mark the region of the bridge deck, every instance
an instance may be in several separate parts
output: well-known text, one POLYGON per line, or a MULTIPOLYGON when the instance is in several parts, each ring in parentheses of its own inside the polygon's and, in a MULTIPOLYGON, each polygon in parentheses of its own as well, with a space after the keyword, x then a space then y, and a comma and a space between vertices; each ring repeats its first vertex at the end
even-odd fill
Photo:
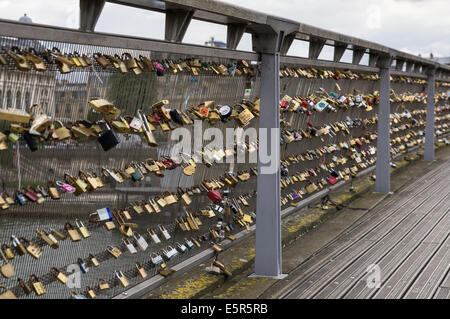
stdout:
POLYGON ((277 294, 279 298, 437 298, 449 299, 450 295, 450 173, 449 157, 445 161, 407 186, 388 199, 384 201, 302 264, 289 274, 290 280, 277 294), (379 288, 368 288, 368 278, 375 278, 375 273, 367 271, 368 266, 374 264, 380 268, 381 284, 379 288))

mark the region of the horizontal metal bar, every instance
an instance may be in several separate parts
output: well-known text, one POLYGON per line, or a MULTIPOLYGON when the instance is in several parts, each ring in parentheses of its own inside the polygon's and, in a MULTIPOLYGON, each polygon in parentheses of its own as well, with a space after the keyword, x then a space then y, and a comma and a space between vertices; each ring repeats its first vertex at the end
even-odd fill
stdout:
POLYGON ((356 65, 349 63, 337 62, 322 60, 313 60, 306 58, 290 56, 283 56, 279 59, 281 64, 287 64, 303 66, 311 67, 311 66, 324 68, 335 69, 348 69, 354 71, 366 72, 371 73, 378 73, 380 69, 376 67, 372 67, 361 65, 356 65))
POLYGON ((181 44, 144 38, 95 32, 85 32, 66 28, 36 24, 26 24, 14 21, 0 19, 0 32, 2 36, 14 37, 27 39, 52 41, 59 42, 67 42, 80 44, 143 50, 172 53, 193 56, 202 56, 223 58, 236 59, 243 59, 253 61, 258 60, 258 54, 251 52, 242 51, 187 44, 181 44))

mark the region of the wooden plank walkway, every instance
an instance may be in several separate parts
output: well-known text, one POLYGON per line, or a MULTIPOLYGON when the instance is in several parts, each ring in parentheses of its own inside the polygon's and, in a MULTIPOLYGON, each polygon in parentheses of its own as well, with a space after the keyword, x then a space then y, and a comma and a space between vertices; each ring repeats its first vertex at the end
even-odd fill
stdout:
POLYGON ((422 298, 450 299, 450 167, 448 160, 434 167, 431 171, 420 177, 371 211, 333 240, 289 274, 291 280, 276 294, 278 298, 405 298, 409 299, 422 298), (369 265, 377 265, 380 270, 380 287, 369 288, 368 280, 374 274, 367 271, 369 265))

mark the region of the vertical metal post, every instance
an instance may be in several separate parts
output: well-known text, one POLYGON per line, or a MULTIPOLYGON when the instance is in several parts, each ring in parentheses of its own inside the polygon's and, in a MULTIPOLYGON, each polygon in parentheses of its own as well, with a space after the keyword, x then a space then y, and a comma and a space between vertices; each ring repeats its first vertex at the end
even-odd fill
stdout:
POLYGON ((424 152, 424 161, 432 161, 435 159, 434 142, 434 135, 435 113, 434 115, 435 109, 434 99, 435 91, 435 69, 433 68, 426 73, 428 73, 427 86, 427 102, 426 125, 425 135, 424 152))
POLYGON ((391 58, 384 58, 379 62, 380 72, 380 97, 379 101, 378 124, 377 154, 376 167, 376 174, 375 191, 378 193, 388 193, 390 190, 390 68, 391 58))
POLYGON ((268 160, 261 158, 261 146, 258 156, 257 204, 255 259, 255 276, 260 276, 276 278, 282 278, 281 224, 280 181, 279 166, 280 168, 280 137, 279 130, 280 126, 279 101, 279 53, 262 53, 261 74, 261 96, 260 109, 259 128, 267 130, 267 156, 270 152, 270 164, 275 165, 276 169, 271 169, 265 173, 263 160, 268 160))

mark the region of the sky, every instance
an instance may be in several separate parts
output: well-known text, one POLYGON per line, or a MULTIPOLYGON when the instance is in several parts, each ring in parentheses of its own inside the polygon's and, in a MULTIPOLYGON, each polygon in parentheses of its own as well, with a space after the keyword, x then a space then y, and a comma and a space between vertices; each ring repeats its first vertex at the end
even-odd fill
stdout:
MULTIPOLYGON (((286 0, 222 0, 228 3, 297 21, 385 45, 409 53, 429 57, 431 51, 435 57, 450 56, 450 20, 448 16, 450 9, 450 0, 286 0)), ((79 0, 0 0, 0 18, 16 20, 26 13, 35 23, 48 24, 78 29, 79 0)), ((157 39, 164 39, 164 14, 107 3, 97 24, 96 31, 139 36, 157 39)), ((226 27, 194 20, 190 24, 183 41, 187 43, 203 44, 212 37, 219 41, 226 42, 226 27)), ((301 41, 295 41, 288 53, 289 55, 306 56, 308 45, 301 41)), ((237 49, 251 50, 251 35, 245 34, 237 49)), ((327 46, 318 58, 332 59, 332 49, 327 46)), ((350 59, 351 55, 347 51, 342 60, 350 59)))

